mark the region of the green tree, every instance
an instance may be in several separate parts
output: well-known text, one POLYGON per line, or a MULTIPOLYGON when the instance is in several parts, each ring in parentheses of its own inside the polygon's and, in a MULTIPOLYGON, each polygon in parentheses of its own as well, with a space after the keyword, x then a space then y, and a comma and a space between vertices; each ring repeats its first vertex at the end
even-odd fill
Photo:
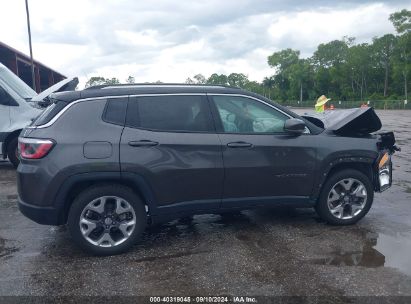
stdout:
POLYGON ((118 78, 114 77, 110 79, 108 78, 105 80, 106 84, 111 85, 120 84, 120 82, 118 78))
POLYGON ((274 53, 268 57, 268 62, 269 66, 279 70, 279 74, 280 73, 287 69, 290 65, 294 64, 298 61, 300 53, 300 51, 294 50, 293 50, 289 48, 284 50, 277 52, 274 53))
POLYGON ((268 92, 267 96, 270 100, 271 98, 271 91, 273 88, 275 84, 275 77, 273 76, 269 77, 266 77, 264 78, 262 83, 263 89, 263 94, 264 94, 266 90, 268 92))
POLYGON ((278 89, 280 92, 281 99, 299 99, 301 103, 304 96, 308 98, 308 88, 312 82, 312 68, 309 60, 299 58, 300 52, 292 49, 288 49, 273 53, 268 58, 268 62, 270 66, 276 69, 275 77, 267 78, 263 81, 263 86, 269 87, 269 92, 271 92, 271 86, 277 85, 278 89))
POLYGON ((325 67, 331 67, 339 65, 345 63, 347 59, 349 46, 346 40, 334 40, 324 44, 320 44, 317 49, 314 53, 312 58, 315 63, 320 66, 325 67))
POLYGON ((120 82, 117 78, 113 77, 114 78, 106 78, 99 76, 94 76, 96 77, 92 77, 86 82, 85 87, 86 88, 99 85, 112 85, 119 84, 120 82))
POLYGON ((273 76, 265 77, 261 82, 250 81, 246 75, 241 73, 232 73, 228 75, 213 73, 208 79, 201 74, 187 79, 187 83, 204 83, 216 85, 229 85, 241 87, 279 101, 314 99, 320 95, 324 94, 336 100, 352 100, 383 99, 408 97, 409 80, 411 76, 411 11, 401 10, 390 15, 390 19, 397 31, 398 35, 387 34, 373 39, 372 43, 366 43, 356 44, 354 37, 348 37, 319 44, 312 57, 305 59, 300 58, 300 52, 289 48, 277 51, 267 57, 267 64, 274 69, 273 76))
POLYGON ((393 24, 398 34, 406 33, 409 33, 411 30, 411 11, 407 10, 408 9, 404 9, 402 10, 394 13, 390 15, 389 19, 393 24))
POLYGON ((132 76, 128 76, 127 80, 126 78, 126 83, 130 84, 134 84, 135 82, 135 78, 132 76))
POLYGON ((195 81, 193 80, 189 77, 188 77, 185 82, 187 84, 195 84, 195 81))
POLYGON ((85 85, 85 89, 86 88, 94 86, 107 84, 106 83, 106 79, 103 77, 97 76, 93 76, 95 77, 92 77, 88 80, 87 81, 85 85))
POLYGON ((325 94, 325 95, 329 96, 331 92, 330 93, 331 81, 331 77, 328 69, 323 67, 318 67, 314 75, 314 85, 315 91, 317 96, 321 95, 325 94))
MULTIPOLYGON (((276 52, 269 56, 267 60, 270 67, 275 68, 275 73, 273 78, 275 86, 274 89, 277 89, 278 94, 277 95, 278 98, 284 101, 290 97, 290 82, 289 75, 290 69, 293 65, 298 64, 300 52, 297 50, 293 50, 289 48, 281 51, 276 52)), ((271 89, 268 91, 271 92, 271 89)))
POLYGON ((228 85, 228 78, 226 75, 222 74, 213 73, 207 80, 207 84, 216 85, 228 85))
POLYGON ((306 88, 305 97, 308 97, 308 88, 310 83, 311 77, 311 73, 312 69, 308 60, 304 59, 299 59, 297 62, 289 66, 285 72, 285 74, 289 82, 290 87, 289 89, 289 93, 288 97, 294 99, 298 98, 301 103, 304 95, 304 88, 306 88))
POLYGON ((246 85, 244 89, 245 89, 258 94, 264 95, 263 89, 262 86, 259 82, 255 81, 249 81, 246 85))
POLYGON ((231 86, 243 88, 245 88, 247 84, 249 81, 247 76, 241 73, 230 73, 232 74, 228 75, 227 80, 228 84, 231 86))
POLYGON ((408 83, 411 76, 411 31, 399 37, 397 47, 395 50, 393 57, 393 77, 396 83, 403 83, 402 87, 404 92, 405 100, 408 100, 408 83))
POLYGON ((381 37, 373 39, 373 47, 375 58, 379 67, 384 70, 384 89, 383 94, 385 98, 388 93, 389 77, 390 69, 390 65, 397 39, 393 34, 387 34, 381 37))
POLYGON ((197 84, 204 84, 206 83, 206 79, 202 74, 198 74, 193 77, 195 79, 197 84))
POLYGON ((347 65, 347 71, 350 75, 350 82, 351 94, 346 93, 346 95, 355 98, 359 97, 362 101, 367 90, 367 84, 369 77, 370 71, 372 67, 370 52, 370 45, 366 43, 362 43, 364 44, 355 45, 349 48, 348 52, 347 65))

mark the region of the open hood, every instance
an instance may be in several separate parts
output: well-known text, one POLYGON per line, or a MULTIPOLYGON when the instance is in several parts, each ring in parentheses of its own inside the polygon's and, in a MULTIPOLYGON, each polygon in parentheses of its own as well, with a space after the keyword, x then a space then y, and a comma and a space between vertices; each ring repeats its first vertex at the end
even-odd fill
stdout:
POLYGON ((30 101, 33 97, 37 96, 37 93, 15 74, 5 66, 1 63, 0 64, 0 80, 4 83, 0 85, 8 91, 11 91, 15 92, 18 96, 27 101, 30 101))
POLYGON ((77 77, 73 77, 75 78, 68 78, 61 81, 57 83, 50 87, 31 99, 31 101, 36 103, 40 105, 41 106, 47 106, 49 103, 48 98, 52 93, 64 91, 74 91, 77 86, 79 82, 77 77))
POLYGON ((373 108, 352 108, 354 109, 334 110, 326 111, 322 113, 304 114, 303 117, 318 126, 326 129, 332 131, 337 134, 342 135, 368 134, 379 130, 382 126, 381 122, 373 108))

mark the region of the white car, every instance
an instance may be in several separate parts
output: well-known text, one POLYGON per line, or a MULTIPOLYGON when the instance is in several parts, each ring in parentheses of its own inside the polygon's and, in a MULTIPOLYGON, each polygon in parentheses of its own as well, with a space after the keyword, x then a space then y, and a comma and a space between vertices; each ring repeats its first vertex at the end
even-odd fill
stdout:
POLYGON ((28 125, 43 111, 44 107, 48 105, 48 96, 52 93, 59 91, 65 91, 74 90, 78 83, 78 79, 74 78, 66 79, 56 84, 39 94, 38 94, 5 66, 0 63, 0 157, 9 159, 16 168, 19 163, 17 152, 17 140, 20 133, 23 128, 28 125))

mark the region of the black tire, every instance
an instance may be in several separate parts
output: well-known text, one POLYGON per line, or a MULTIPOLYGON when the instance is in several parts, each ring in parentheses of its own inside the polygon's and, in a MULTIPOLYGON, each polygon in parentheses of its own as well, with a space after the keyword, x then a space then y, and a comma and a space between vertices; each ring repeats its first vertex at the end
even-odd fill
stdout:
POLYGON ((144 205, 140 198, 129 188, 121 185, 105 184, 100 185, 91 186, 79 194, 74 200, 70 208, 68 216, 68 227, 72 237, 77 245, 87 252, 96 255, 103 256, 120 254, 126 251, 139 241, 147 225, 147 216, 144 205), (101 247, 93 244, 86 240, 80 229, 80 218, 85 207, 94 200, 103 196, 117 196, 127 201, 134 210, 136 221, 133 232, 131 234, 124 242, 118 245, 110 247, 101 247))
POLYGON ((20 162, 17 151, 18 147, 18 137, 13 137, 9 142, 7 146, 7 156, 9 160, 13 165, 16 169, 17 168, 20 162))
POLYGON ((320 218, 330 224, 337 225, 349 225, 354 224, 364 217, 367 214, 371 207, 373 200, 374 191, 372 183, 368 177, 360 171, 352 169, 345 169, 335 173, 327 179, 321 191, 319 199, 315 207, 316 211, 320 217, 320 218), (328 206, 327 200, 330 192, 333 188, 338 182, 350 178, 356 179, 361 182, 364 186, 367 192, 367 196, 365 204, 363 208, 360 212, 349 219, 344 219, 338 218, 332 214, 328 206))

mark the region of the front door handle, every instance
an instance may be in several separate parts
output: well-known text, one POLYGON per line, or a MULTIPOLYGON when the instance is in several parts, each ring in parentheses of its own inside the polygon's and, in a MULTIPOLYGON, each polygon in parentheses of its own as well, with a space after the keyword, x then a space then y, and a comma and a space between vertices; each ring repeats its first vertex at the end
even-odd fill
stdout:
POLYGON ((156 146, 160 143, 148 140, 141 140, 139 141, 130 141, 128 144, 129 146, 136 147, 154 146, 156 146))
POLYGON ((251 143, 243 142, 230 142, 232 143, 228 143, 227 146, 231 148, 245 148, 252 147, 252 144, 251 143))

